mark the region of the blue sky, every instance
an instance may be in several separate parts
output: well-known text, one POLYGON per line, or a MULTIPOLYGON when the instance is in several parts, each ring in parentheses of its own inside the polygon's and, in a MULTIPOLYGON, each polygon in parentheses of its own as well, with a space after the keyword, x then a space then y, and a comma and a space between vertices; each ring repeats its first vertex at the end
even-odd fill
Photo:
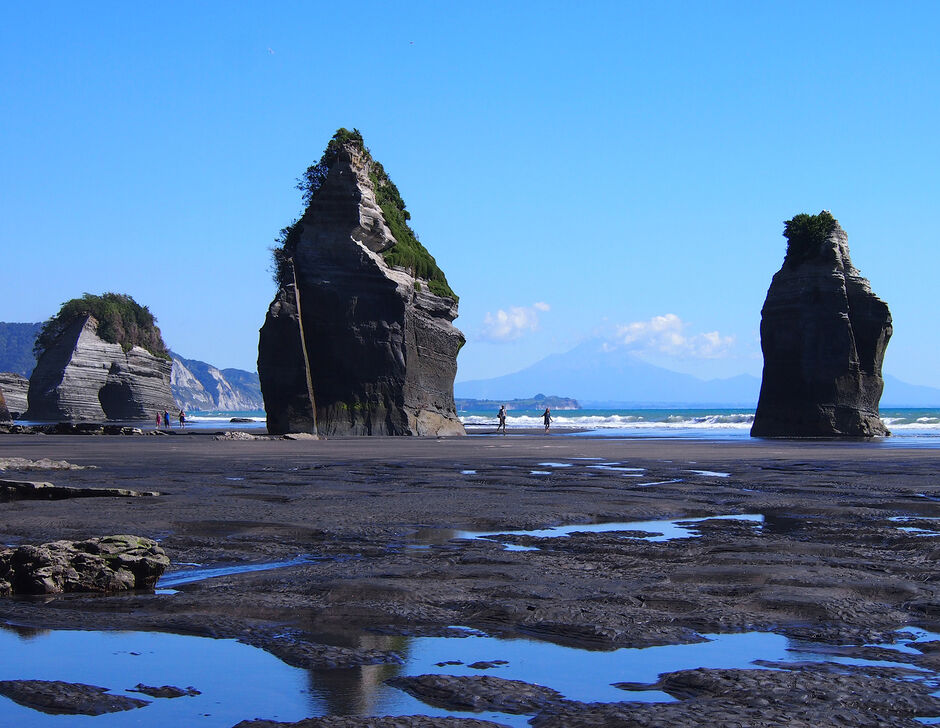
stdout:
POLYGON ((295 181, 339 126, 356 127, 403 193, 416 231, 461 297, 458 325, 469 339, 459 358, 458 381, 504 374, 597 335, 659 364, 707 377, 760 372, 759 310, 785 249, 781 222, 797 213, 830 209, 847 230, 853 261, 892 310, 895 329, 884 371, 911 382, 940 386, 937 313, 940 56, 937 3, 810 2, 366 3, 6 3, 0 11, 0 231, 6 276, 0 321, 43 321, 68 297, 111 290, 129 293, 155 313, 169 345, 184 356, 254 370, 258 330, 273 294, 268 249, 279 230, 301 212, 295 181))

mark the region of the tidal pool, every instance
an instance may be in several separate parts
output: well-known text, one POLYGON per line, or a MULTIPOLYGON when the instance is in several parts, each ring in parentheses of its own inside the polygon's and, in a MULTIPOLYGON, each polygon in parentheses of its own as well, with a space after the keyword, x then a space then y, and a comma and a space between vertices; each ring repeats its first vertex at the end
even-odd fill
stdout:
POLYGON ((623 531, 645 531, 655 535, 634 538, 657 542, 696 537, 695 524, 709 520, 740 520, 763 524, 764 516, 760 514, 732 514, 725 515, 659 520, 581 524, 573 524, 542 529, 510 531, 454 531, 453 538, 497 540, 499 535, 528 536, 542 538, 566 537, 573 533, 582 532, 601 533, 623 531))
MULTIPOLYGON (((472 632, 466 637, 402 637, 359 632, 315 637, 340 646, 395 650, 405 659, 403 665, 375 665, 329 670, 294 669, 262 650, 229 640, 144 632, 49 631, 0 628, 0 648, 6 658, 0 665, 0 679, 37 679, 81 682, 111 688, 112 692, 150 699, 151 705, 132 711, 91 717, 47 715, 0 697, 0 714, 6 724, 24 728, 75 726, 164 728, 169 725, 197 725, 212 728, 228 728, 243 719, 258 718, 286 721, 325 715, 406 715, 410 714, 472 716, 523 728, 530 717, 487 712, 474 714, 435 708, 383 683, 389 677, 425 674, 474 675, 486 674, 553 687, 571 700, 608 702, 631 700, 650 702, 673 701, 669 695, 655 690, 625 691, 612 687, 611 682, 653 683, 660 673, 692 668, 754 668, 753 660, 781 662, 826 661, 857 665, 891 664, 827 654, 816 645, 769 633, 706 635, 710 642, 604 651, 578 649, 530 639, 501 639, 472 632), (149 698, 126 690, 138 684, 194 686, 202 695, 170 699, 149 698), (471 663, 504 660, 508 663, 483 670, 468 667, 471 663)), ((923 631, 908 630, 924 641, 939 637, 923 631)))
POLYGON ((310 563, 320 560, 319 558, 307 555, 302 555, 289 560, 282 561, 211 567, 201 567, 197 564, 193 564, 196 568, 174 571, 163 575, 156 584, 156 594, 170 594, 175 593, 174 587, 207 579, 223 576, 282 568, 301 564, 310 563))

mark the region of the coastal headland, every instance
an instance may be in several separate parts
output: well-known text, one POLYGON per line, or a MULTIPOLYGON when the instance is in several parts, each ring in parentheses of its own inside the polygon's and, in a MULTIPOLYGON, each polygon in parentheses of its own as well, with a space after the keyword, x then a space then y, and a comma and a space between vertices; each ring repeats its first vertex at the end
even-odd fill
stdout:
MULTIPOLYGON (((940 657, 940 576, 938 536, 940 451, 852 441, 750 441, 618 440, 566 434, 459 438, 217 439, 208 432, 157 437, 7 435, 0 439, 3 478, 48 481, 72 488, 123 488, 161 493, 157 498, 16 500, 1 503, 0 542, 11 545, 129 533, 158 540, 172 562, 157 593, 0 600, 0 622, 21 629, 139 630, 237 639, 320 676, 335 675, 336 689, 360 696, 332 714, 350 716, 303 725, 369 725, 370 693, 400 689, 453 718, 401 719, 393 725, 472 725, 473 710, 543 726, 656 725, 836 726, 916 726, 915 717, 940 715, 936 691, 940 657), (745 668, 692 663, 661 675, 657 682, 598 667, 589 679, 621 688, 619 701, 599 702, 500 676, 512 668, 518 639, 574 648, 588 657, 626 648, 704 644, 719 634, 776 634, 815 658, 771 662, 744 655, 745 668), (421 677, 400 665, 409 639, 458 636, 460 631, 502 639, 473 677, 455 666, 421 677), (14 458, 95 467, 33 470, 14 458), (634 702, 636 690, 662 690, 660 702, 634 702), (233 567, 214 578, 199 578, 200 569, 233 567), (565 535, 540 530, 565 526, 565 535)), ((461 639, 453 639, 451 662, 462 665, 461 639)))

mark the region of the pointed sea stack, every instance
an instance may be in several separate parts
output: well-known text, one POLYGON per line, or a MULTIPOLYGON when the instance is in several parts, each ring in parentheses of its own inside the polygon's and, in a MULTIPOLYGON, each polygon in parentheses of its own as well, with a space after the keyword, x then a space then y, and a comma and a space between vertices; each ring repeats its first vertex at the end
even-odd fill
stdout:
POLYGON ((801 214, 786 222, 787 252, 782 268, 774 275, 762 310, 761 337, 764 365, 760 396, 751 435, 757 437, 827 437, 840 436, 869 437, 889 435, 879 415, 879 403, 883 388, 882 366, 885 350, 893 329, 888 305, 873 293, 869 283, 850 262, 846 233, 827 210, 816 216, 801 214))
POLYGON ((307 206, 302 218, 283 230, 274 254, 276 283, 280 286, 260 332, 258 369, 270 433, 304 432, 323 435, 463 435, 465 431, 456 414, 453 391, 457 354, 465 340, 451 322, 457 317, 457 299, 436 263, 407 224, 410 217, 398 191, 380 164, 373 160, 358 131, 338 130, 318 163, 308 169, 300 183, 307 206))
POLYGON ((114 420, 153 419, 155 413, 173 409, 175 405, 170 386, 171 361, 154 318, 145 306, 140 306, 129 296, 107 293, 101 296, 88 295, 66 302, 58 314, 45 323, 37 341, 38 362, 30 377, 26 419, 45 421, 114 420))

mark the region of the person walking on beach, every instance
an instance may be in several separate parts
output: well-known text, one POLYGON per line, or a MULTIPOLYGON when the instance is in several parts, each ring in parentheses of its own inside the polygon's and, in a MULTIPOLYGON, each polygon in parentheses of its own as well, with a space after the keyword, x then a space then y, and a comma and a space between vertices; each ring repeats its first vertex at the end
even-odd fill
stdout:
POLYGON ((553 420, 550 413, 550 409, 546 408, 543 414, 544 430, 546 434, 549 432, 550 424, 553 420))
POLYGON ((169 429, 170 427, 170 422, 169 415, 168 411, 164 410, 163 415, 163 424, 165 429, 169 429))
POLYGON ((161 425, 162 419, 161 413, 158 410, 156 414, 155 423, 156 429, 159 429, 161 425))
POLYGON ((504 436, 506 433, 506 406, 502 405, 498 413, 498 426, 496 432, 499 433, 501 429, 504 436))
POLYGON ((186 417, 185 413, 181 408, 178 415, 179 425, 180 429, 185 427, 185 423, 186 417))

